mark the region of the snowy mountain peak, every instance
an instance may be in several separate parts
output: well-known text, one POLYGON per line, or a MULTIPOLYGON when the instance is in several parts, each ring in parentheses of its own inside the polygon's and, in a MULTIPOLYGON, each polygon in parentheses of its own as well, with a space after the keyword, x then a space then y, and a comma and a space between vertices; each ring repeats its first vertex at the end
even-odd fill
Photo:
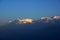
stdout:
POLYGON ((60 19, 60 16, 54 16, 53 19, 60 19))
POLYGON ((49 22, 53 20, 52 18, 48 17, 41 17, 40 21, 41 19, 41 22, 49 22))

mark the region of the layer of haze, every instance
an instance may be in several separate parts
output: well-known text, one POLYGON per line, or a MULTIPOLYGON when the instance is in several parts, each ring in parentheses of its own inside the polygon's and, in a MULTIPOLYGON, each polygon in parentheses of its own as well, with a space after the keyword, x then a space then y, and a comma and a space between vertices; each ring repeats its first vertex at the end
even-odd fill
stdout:
POLYGON ((60 15, 60 0, 0 0, 0 19, 4 19, 15 18, 19 17, 28 18, 26 17, 31 18, 35 18, 35 19, 39 18, 43 16, 51 16, 60 15))

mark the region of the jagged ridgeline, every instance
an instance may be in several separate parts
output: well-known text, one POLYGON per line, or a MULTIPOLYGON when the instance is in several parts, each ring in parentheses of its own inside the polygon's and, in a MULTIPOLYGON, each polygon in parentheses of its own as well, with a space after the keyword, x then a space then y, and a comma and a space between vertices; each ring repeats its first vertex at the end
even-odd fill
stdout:
POLYGON ((49 39, 54 40, 60 40, 60 16, 49 17, 43 16, 45 17, 41 17, 41 18, 37 20, 29 19, 30 18, 22 19, 18 18, 18 19, 11 21, 13 20, 9 20, 6 24, 5 22, 5 25, 0 26, 0 40, 2 39, 7 40, 19 40, 24 39, 22 40, 26 39, 24 40, 31 40, 29 39, 36 40, 51 40, 49 39))
POLYGON ((52 22, 52 23, 56 21, 56 20, 60 20, 60 16, 55 16, 51 17, 43 16, 45 17, 41 17, 41 18, 36 20, 28 18, 24 18, 22 19, 18 18, 14 20, 9 20, 5 22, 0 22, 0 25, 3 25, 11 23, 18 24, 30 24, 38 22, 42 23, 40 22, 45 23, 47 23, 52 22))

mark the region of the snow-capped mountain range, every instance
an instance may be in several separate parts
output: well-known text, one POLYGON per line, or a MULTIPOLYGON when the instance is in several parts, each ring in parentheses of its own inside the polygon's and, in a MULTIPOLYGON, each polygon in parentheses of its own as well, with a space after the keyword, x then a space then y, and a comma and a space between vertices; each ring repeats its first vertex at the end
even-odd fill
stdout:
POLYGON ((3 38, 1 39, 5 39, 3 40, 10 38, 8 39, 12 39, 13 37, 14 40, 17 39, 21 39, 23 37, 24 39, 24 37, 28 38, 28 40, 32 38, 35 40, 36 38, 36 40, 40 39, 38 40, 44 39, 42 40, 47 40, 47 38, 50 39, 55 39, 53 40, 58 39, 56 40, 60 39, 60 16, 56 16, 52 17, 41 17, 41 18, 37 20, 30 19, 26 18, 28 19, 24 19, 16 18, 18 19, 11 21, 13 20, 10 20, 6 23, 4 24, 6 25, 0 26, 0 39, 3 38))
MULTIPOLYGON (((17 24, 21 24, 32 23, 38 21, 36 22, 40 21, 38 22, 42 22, 46 23, 51 22, 55 20, 59 20, 60 18, 60 16, 49 17, 43 16, 45 17, 41 17, 41 18, 37 20, 29 19, 30 18, 22 19, 18 18, 15 20, 14 21, 16 21, 17 24)), ((8 23, 14 22, 11 20, 9 20, 8 23)))
MULTIPOLYGON (((27 18, 23 19, 25 18, 22 19, 18 18, 14 20, 9 20, 5 23, 4 24, 14 23, 17 24, 28 24, 29 23, 30 24, 38 22, 47 23, 51 22, 55 22, 55 20, 60 20, 60 16, 56 16, 50 17, 45 16, 43 17, 39 18, 41 19, 35 20, 27 18)), ((1 24, 1 23, 0 22, 0 24, 1 24)), ((3 23, 2 22, 2 24, 3 24, 3 23)))

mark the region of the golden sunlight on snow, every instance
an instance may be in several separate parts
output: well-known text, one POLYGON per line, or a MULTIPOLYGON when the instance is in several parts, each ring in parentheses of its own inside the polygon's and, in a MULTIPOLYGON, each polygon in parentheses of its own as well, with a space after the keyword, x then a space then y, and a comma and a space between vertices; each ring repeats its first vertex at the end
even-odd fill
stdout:
POLYGON ((16 23, 21 24, 32 23, 33 20, 31 19, 21 19, 16 23))
POLYGON ((53 19, 60 19, 60 16, 54 16, 53 19))

